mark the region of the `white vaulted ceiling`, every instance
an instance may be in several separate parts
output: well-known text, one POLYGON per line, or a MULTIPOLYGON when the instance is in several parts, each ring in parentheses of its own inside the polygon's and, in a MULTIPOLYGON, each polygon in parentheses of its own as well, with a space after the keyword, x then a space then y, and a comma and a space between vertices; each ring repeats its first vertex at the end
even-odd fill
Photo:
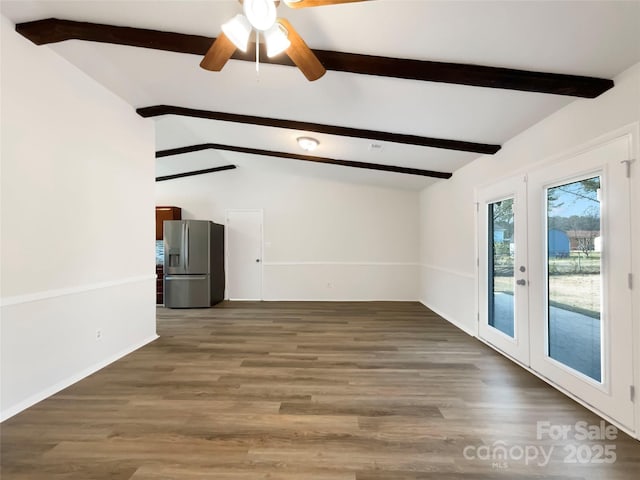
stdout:
MULTIPOLYGON (((500 145, 576 98, 565 96, 420 81, 329 71, 318 81, 308 82, 295 67, 261 64, 259 75, 251 62, 231 60, 220 73, 205 71, 198 66, 202 56, 73 40, 32 48, 51 48, 136 108, 164 104, 206 110, 500 145)), ((640 1, 564 2, 407 1, 381 0, 294 10, 280 4, 277 15, 288 18, 311 48, 401 58, 483 65, 555 73, 612 78, 640 60, 640 1)), ((65 19, 217 37, 221 24, 242 10, 237 0, 221 1, 87 1, 1 2, 2 14, 15 23, 51 18, 65 19)), ((416 189, 441 179, 318 164, 234 152, 208 150, 158 159, 157 174, 164 175, 233 163, 242 168, 261 168, 416 189)), ((204 143, 216 143, 282 152, 301 153, 294 139, 306 132, 170 115, 156 118, 158 150, 204 143)), ((314 156, 452 172, 477 158, 480 154, 312 133, 321 143, 314 156), (382 149, 370 150, 371 143, 381 144, 382 149)))

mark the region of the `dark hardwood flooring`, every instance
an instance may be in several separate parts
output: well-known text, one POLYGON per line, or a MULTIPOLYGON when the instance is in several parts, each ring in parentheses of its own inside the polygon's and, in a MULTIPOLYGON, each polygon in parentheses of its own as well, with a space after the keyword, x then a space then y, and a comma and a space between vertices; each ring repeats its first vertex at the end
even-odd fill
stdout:
POLYGON ((572 432, 565 441, 537 437, 536 422, 548 422, 552 425, 599 424, 598 417, 416 303, 224 303, 212 309, 186 310, 157 309, 160 339, 1 424, 1 480, 79 479, 94 480, 312 479, 316 480, 589 479, 636 479, 640 470, 640 443, 620 431, 615 440, 576 441, 572 432), (501 451, 504 446, 508 458, 485 458, 501 451), (613 453, 617 456, 614 463, 597 463, 613 453), (544 466, 542 451, 551 458, 544 466))

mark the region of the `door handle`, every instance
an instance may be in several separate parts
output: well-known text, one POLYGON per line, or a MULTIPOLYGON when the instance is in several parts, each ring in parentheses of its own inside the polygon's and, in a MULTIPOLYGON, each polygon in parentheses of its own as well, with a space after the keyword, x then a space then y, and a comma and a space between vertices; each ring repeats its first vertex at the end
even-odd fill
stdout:
POLYGON ((519 285, 523 286, 527 284, 526 280, 522 279, 518 280, 517 279, 516 284, 519 285))
POLYGON ((206 280, 207 276, 197 275, 179 275, 175 276, 165 276, 164 279, 166 280, 175 281, 179 281, 200 280, 206 280))
POLYGON ((260 263, 260 259, 256 259, 256 263, 260 263))
POLYGON ((190 245, 189 241, 190 237, 189 233, 189 226, 190 225, 185 222, 185 266, 188 270, 189 266, 189 261, 190 245))

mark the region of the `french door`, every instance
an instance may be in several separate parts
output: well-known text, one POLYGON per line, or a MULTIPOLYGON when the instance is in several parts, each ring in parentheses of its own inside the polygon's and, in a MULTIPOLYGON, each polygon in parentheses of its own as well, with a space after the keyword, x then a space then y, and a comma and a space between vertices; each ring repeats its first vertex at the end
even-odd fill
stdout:
POLYGON ((528 285, 526 206, 526 183, 524 177, 517 177, 493 185, 480 191, 478 195, 479 229, 479 336, 521 363, 529 365, 528 285))
POLYGON ((633 332, 629 278, 631 270, 630 192, 627 174, 631 146, 630 135, 625 135, 570 157, 478 191, 479 309, 479 334, 481 338, 625 427, 634 430, 634 408, 632 396, 633 374, 632 366, 633 332))

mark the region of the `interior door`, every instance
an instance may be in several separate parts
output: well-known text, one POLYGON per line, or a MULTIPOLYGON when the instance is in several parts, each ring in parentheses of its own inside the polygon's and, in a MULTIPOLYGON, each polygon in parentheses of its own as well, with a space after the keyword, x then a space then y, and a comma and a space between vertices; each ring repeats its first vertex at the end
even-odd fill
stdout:
POLYGON ((227 279, 228 299, 233 300, 262 300, 262 249, 263 215, 261 210, 228 210, 226 220, 227 244, 227 279))
POLYGON ((625 135, 564 161, 529 174, 529 251, 531 262, 531 364, 532 368, 621 424, 632 429, 634 425, 634 408, 632 398, 633 373, 632 368, 633 331, 629 277, 631 271, 630 190, 627 162, 630 158, 630 136, 625 135))
POLYGON ((528 276, 526 218, 526 178, 517 176, 477 191, 478 223, 479 318, 479 336, 505 353, 525 365, 529 365, 528 298, 528 276))

